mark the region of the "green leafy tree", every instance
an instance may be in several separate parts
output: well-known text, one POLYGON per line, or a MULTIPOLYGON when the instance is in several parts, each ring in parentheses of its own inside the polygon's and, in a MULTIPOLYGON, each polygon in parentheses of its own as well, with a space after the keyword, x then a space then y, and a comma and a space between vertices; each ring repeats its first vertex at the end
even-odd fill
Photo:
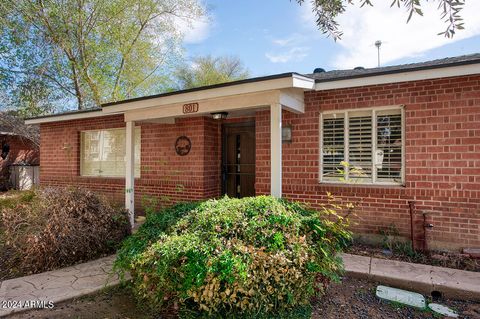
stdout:
MULTIPOLYGON (((331 36, 336 40, 342 37, 342 33, 336 20, 338 16, 345 12, 346 8, 350 5, 354 5, 357 3, 352 0, 310 0, 316 17, 316 23, 322 32, 331 36)), ((448 37, 452 37, 456 31, 464 28, 460 12, 465 4, 465 0, 430 0, 432 2, 438 3, 438 8, 441 14, 441 19, 444 20, 447 26, 445 30, 438 34, 448 37)), ((408 14, 407 23, 415 14, 423 16, 422 6, 427 0, 391 0, 391 7, 403 7, 407 9, 408 14)), ((359 0, 360 7, 369 6, 373 6, 373 0, 359 0)), ((304 4, 305 0, 294 0, 301 5, 304 4)))
POLYGON ((52 87, 58 92, 53 96, 42 90, 42 97, 57 98, 57 105, 65 105, 65 100, 81 109, 100 105, 102 103, 146 94, 159 91, 181 55, 181 43, 182 35, 178 27, 179 23, 190 23, 206 13, 198 0, 5 0, 0 3, 0 31, 2 36, 0 42, 0 80, 15 93, 22 92, 21 83, 32 89, 31 96, 42 84, 47 90, 52 87))
POLYGON ((239 58, 229 56, 215 57, 208 55, 206 56, 193 58, 191 65, 185 65, 179 68, 176 72, 176 76, 178 84, 178 89, 186 89, 222 83, 244 79, 249 76, 249 72, 245 67, 239 58))

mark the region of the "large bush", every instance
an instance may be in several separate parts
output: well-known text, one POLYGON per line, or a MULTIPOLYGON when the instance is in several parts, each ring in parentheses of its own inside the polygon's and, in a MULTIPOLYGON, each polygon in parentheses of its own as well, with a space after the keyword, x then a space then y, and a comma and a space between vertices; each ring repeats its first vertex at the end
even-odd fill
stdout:
POLYGON ((148 216, 146 222, 137 233, 126 240, 117 258, 116 267, 132 274, 134 291, 140 299, 157 311, 170 307, 178 309, 181 316, 236 317, 277 317, 309 306, 311 298, 321 295, 325 284, 338 277, 341 270, 341 259, 336 255, 350 240, 350 232, 346 230, 347 220, 335 213, 341 206, 331 205, 320 211, 311 210, 300 204, 263 196, 240 199, 223 199, 191 204, 181 204, 148 216))
POLYGON ((108 253, 113 253, 120 243, 130 232, 127 214, 125 210, 112 207, 105 199, 90 191, 78 188, 44 188, 25 193, 16 198, 11 198, 2 202, 0 226, 4 252, 7 252, 11 263, 15 263, 20 273, 34 273, 59 268, 95 258, 108 253))

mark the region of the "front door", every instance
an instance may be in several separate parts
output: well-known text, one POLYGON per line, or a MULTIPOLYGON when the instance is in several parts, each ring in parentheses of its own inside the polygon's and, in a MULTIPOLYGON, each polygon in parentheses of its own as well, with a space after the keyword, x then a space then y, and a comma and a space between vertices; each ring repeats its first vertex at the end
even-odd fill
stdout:
POLYGON ((223 156, 222 165, 223 187, 223 193, 231 197, 242 197, 255 196, 255 122, 246 122, 244 123, 224 124, 222 129, 223 133, 223 156))

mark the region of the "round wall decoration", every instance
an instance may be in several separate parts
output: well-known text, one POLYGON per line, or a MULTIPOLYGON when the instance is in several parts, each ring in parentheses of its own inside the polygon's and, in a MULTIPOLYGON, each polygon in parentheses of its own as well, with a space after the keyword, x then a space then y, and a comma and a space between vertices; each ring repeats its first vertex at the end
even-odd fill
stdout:
POLYGON ((181 136, 179 137, 178 137, 175 143, 175 149, 177 154, 181 156, 185 156, 186 155, 190 152, 191 148, 191 142, 189 138, 185 136, 181 136))

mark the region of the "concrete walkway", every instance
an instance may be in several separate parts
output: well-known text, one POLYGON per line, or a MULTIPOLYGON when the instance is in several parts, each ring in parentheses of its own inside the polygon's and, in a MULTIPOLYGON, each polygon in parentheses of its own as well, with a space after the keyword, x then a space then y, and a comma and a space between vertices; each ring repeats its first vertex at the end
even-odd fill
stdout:
MULTIPOLYGON (((445 298, 480 300, 480 273, 402 262, 367 257, 347 254, 342 254, 347 274, 353 277, 368 279, 381 283, 430 295, 434 291, 439 291, 445 298)), ((110 256, 93 261, 62 269, 0 282, 0 317, 13 313, 28 310, 32 308, 18 308, 2 309, 7 301, 52 301, 55 305, 61 302, 97 292, 107 287, 115 286, 119 283, 118 277, 111 274, 112 264, 116 256, 110 256)))
POLYGON ((119 280, 118 276, 112 274, 112 266, 115 256, 111 256, 81 264, 61 269, 19 278, 12 279, 0 282, 0 317, 15 313, 32 309, 30 307, 25 308, 25 301, 38 301, 53 302, 55 305, 63 301, 87 295, 118 284, 119 280), (17 303, 22 301, 22 307, 17 303), (10 308, 15 305, 18 308, 10 308))
POLYGON ((475 300, 480 301, 480 273, 433 266, 382 259, 370 257, 346 254, 342 254, 347 275, 358 278, 367 279, 395 287, 422 293, 429 296, 434 292, 439 292, 443 297, 451 299, 470 300, 475 300))

